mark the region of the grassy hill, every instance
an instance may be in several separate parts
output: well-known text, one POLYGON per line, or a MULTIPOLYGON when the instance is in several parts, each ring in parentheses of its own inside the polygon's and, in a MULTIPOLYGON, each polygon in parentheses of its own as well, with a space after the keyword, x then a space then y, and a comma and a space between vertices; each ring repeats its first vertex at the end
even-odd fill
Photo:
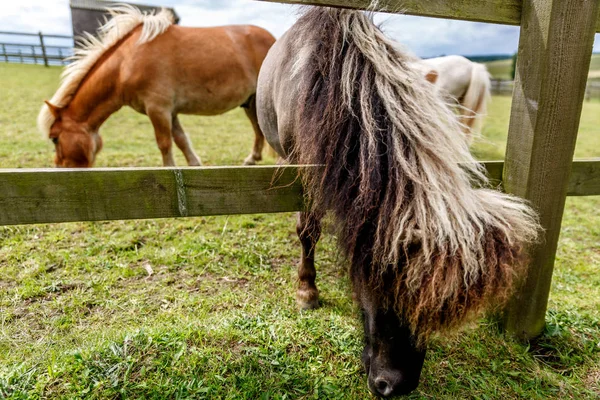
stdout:
MULTIPOLYGON (((511 79, 511 67, 512 59, 504 59, 502 60, 498 60, 487 62, 485 64, 492 76, 496 79, 511 79)), ((589 79, 600 80, 600 53, 596 53, 592 55, 590 67, 589 79)))

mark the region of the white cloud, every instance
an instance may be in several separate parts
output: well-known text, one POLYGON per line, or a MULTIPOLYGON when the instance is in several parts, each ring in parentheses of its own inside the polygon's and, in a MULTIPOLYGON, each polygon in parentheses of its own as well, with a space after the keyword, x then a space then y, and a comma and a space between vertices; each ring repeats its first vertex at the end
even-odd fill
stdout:
POLYGON ((376 21, 382 21, 384 31, 417 54, 423 57, 429 57, 444 54, 478 55, 489 54, 513 54, 518 47, 519 31, 518 27, 451 20, 409 16, 391 16, 386 14, 377 16, 376 21))
MULTIPOLYGON (((517 50, 519 31, 517 27, 408 16, 391 16, 387 14, 378 14, 376 20, 384 23, 384 30, 418 55, 426 57, 444 54, 463 54, 467 55, 486 54, 510 54, 517 50)), ((278 37, 291 26, 296 18, 297 7, 279 4, 258 2, 250 0, 129 0, 134 3, 170 6, 174 6, 181 18, 181 24, 187 26, 212 26, 216 25, 250 23, 264 27, 278 37)), ((68 0, 21 0, 19 1, 3 1, 0 10, 0 29, 10 31, 33 32, 42 31, 46 33, 71 34, 71 19, 68 0)), ((594 50, 600 53, 600 35, 596 35, 594 50)))
POLYGON ((213 26, 231 24, 253 24, 263 27, 271 32, 278 37, 282 35, 295 21, 297 16, 296 7, 286 5, 265 3, 247 0, 228 0, 229 7, 220 7, 216 8, 204 7, 200 7, 194 4, 187 4, 177 5, 180 3, 175 1, 175 8, 181 19, 180 24, 186 26, 213 26))
POLYGON ((72 34, 70 13, 67 0, 22 0, 20 1, 3 1, 0 10, 0 24, 1 30, 7 31, 34 32, 42 31, 47 33, 66 34, 72 34))

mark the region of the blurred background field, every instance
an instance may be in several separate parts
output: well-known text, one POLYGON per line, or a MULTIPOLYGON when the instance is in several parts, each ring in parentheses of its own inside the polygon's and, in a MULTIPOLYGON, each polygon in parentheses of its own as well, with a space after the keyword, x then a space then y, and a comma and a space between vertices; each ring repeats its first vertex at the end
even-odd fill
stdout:
MULTIPOLYGON (((489 71, 493 78, 497 79, 510 80, 512 79, 512 59, 506 57, 506 59, 490 61, 485 63, 489 71)), ((592 56, 588 78, 593 81, 600 81, 600 54, 597 53, 592 55, 592 56)))

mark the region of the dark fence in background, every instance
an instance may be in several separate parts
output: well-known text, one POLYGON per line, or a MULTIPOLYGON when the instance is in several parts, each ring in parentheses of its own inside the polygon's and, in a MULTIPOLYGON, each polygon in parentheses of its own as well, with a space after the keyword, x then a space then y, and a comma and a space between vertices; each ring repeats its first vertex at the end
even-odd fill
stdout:
POLYGON ((64 65, 69 62, 64 59, 72 55, 73 40, 73 36, 36 33, 25 33, 0 31, 0 62, 15 63, 53 65, 64 65))
MULTIPOLYGON (((491 79, 491 93, 494 95, 512 95, 514 86, 514 81, 510 80, 496 79, 491 79)), ((600 99, 600 81, 588 80, 586 88, 585 98, 588 102, 592 99, 600 99)))
POLYGON ((510 80, 496 79, 491 79, 491 93, 494 95, 513 95, 514 81, 510 80))
POLYGON ((600 99, 600 81, 589 81, 589 79, 586 88, 585 99, 589 101, 593 98, 596 99, 600 99))

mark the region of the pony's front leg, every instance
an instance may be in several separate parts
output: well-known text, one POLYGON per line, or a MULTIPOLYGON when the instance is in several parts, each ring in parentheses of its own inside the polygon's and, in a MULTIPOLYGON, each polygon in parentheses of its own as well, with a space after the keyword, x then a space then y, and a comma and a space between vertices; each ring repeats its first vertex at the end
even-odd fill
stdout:
POLYGON ((192 147, 189 139, 187 135, 183 129, 179 121, 177 116, 174 116, 172 122, 172 132, 173 138, 177 146, 183 153, 187 161, 188 165, 193 166, 200 166, 201 164, 200 159, 192 147))
POLYGON ((323 217, 323 213, 311 212, 299 212, 298 216, 296 230, 302 246, 301 258, 298 271, 299 284, 296 299, 298 304, 302 310, 318 308, 318 297, 319 293, 315 283, 316 273, 314 262, 315 252, 315 248, 321 233, 321 224, 320 222, 323 217))
POLYGON ((250 155, 248 155, 244 161, 244 165, 255 165, 257 162, 262 160, 262 153, 265 141, 264 135, 259 125, 258 120, 256 106, 256 97, 254 94, 248 101, 246 106, 243 106, 247 116, 251 123, 255 134, 255 139, 252 151, 250 155))
POLYGON ((172 125, 172 118, 171 113, 163 109, 148 109, 147 114, 151 121, 155 131, 155 137, 163 158, 163 166, 175 166, 175 163, 172 152, 172 137, 171 133, 172 125))

